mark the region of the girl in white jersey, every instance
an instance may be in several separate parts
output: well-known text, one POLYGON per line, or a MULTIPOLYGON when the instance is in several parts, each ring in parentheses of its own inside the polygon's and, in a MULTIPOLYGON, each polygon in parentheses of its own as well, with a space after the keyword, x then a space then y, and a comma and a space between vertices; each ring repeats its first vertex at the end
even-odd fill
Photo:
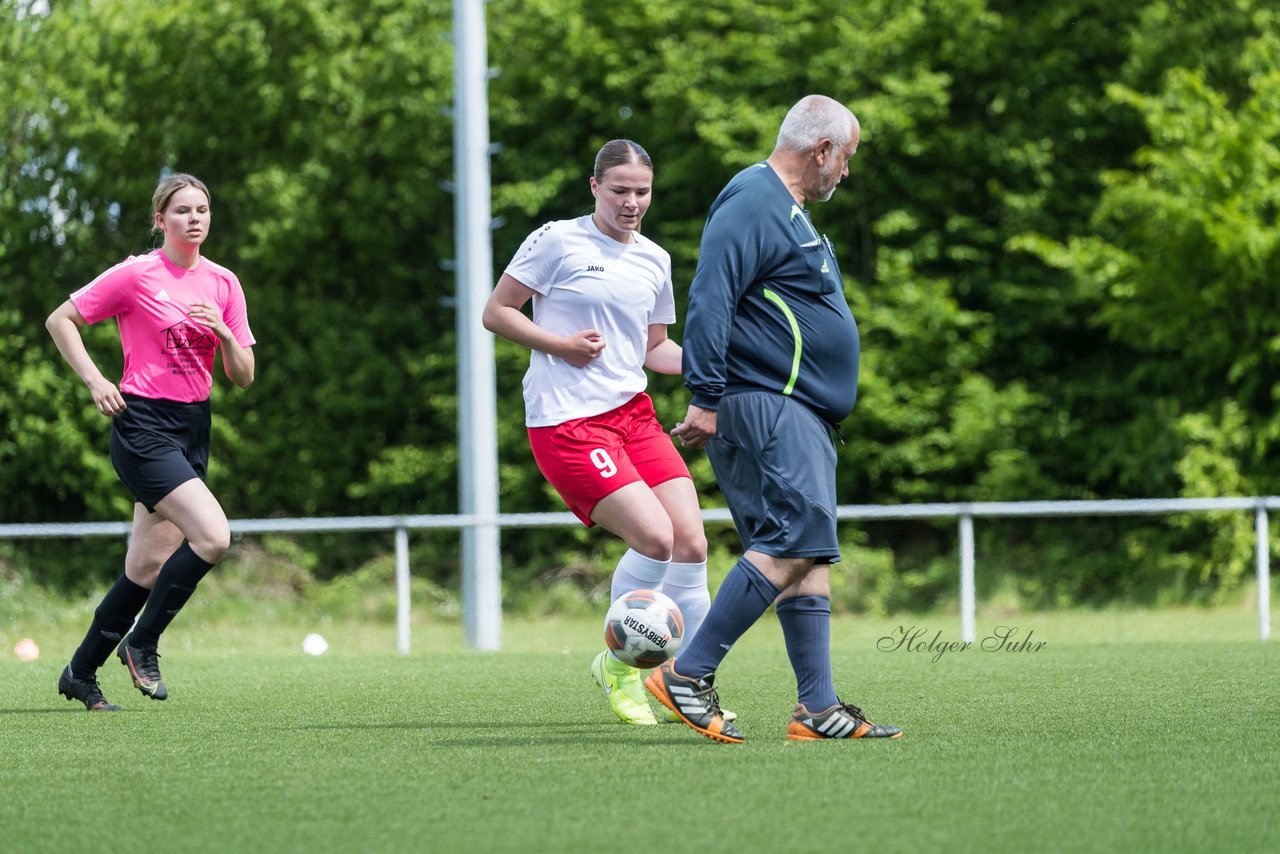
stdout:
MULTIPOLYGON (((656 417, 648 394, 645 369, 675 375, 681 372, 682 348, 667 336, 666 327, 675 320, 670 256, 640 233, 641 221, 651 202, 653 172, 650 157, 636 142, 614 139, 599 150, 589 185, 596 202, 592 215, 552 222, 528 236, 498 282, 482 314, 485 328, 533 351, 523 383, 527 425, 533 454, 542 473, 586 526, 597 524, 621 537, 629 547, 612 575, 612 599, 639 588, 659 589, 678 603, 685 618, 686 637, 693 637, 707 610, 706 543, 696 491, 685 464, 656 417), (521 311, 532 300, 532 320, 521 311)), ((633 724, 657 723, 644 694, 640 673, 604 651, 593 662, 592 673, 620 720, 633 724)))
POLYGON ((90 711, 119 710, 104 698, 95 673, 115 649, 135 685, 147 697, 163 701, 168 693, 158 669, 158 638, 193 593, 196 585, 230 547, 229 525, 223 509, 204 483, 209 451, 210 421, 209 397, 215 353, 221 347, 224 372, 235 385, 246 389, 254 380, 255 363, 243 292, 234 273, 200 256, 210 223, 210 195, 204 184, 191 175, 173 174, 160 181, 153 198, 153 229, 163 235, 162 248, 114 266, 74 293, 45 322, 61 354, 85 383, 100 413, 112 418, 110 456, 116 471, 136 501, 124 572, 98 606, 87 635, 59 679, 59 691, 69 700, 81 700, 90 711), (85 348, 79 329, 110 317, 117 318, 124 355, 124 373, 118 387, 102 375, 85 348))

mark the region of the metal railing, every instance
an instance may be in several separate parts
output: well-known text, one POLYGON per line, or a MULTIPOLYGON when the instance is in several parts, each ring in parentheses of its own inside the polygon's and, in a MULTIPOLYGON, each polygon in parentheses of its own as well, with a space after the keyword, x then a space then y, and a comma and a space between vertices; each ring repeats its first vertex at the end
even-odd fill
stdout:
MULTIPOLYGON (((1263 641, 1270 637, 1270 556, 1268 511, 1280 508, 1280 496, 1267 497, 946 503, 899 505, 841 505, 836 512, 839 520, 885 521, 915 519, 957 519, 960 558, 959 595, 962 640, 973 642, 976 638, 976 595, 974 579, 975 555, 973 524, 974 518, 1011 518, 1162 515, 1171 513, 1253 511, 1255 520, 1255 553, 1259 636, 1263 641)), ((510 528, 572 526, 581 524, 570 512, 502 514, 494 516, 464 515, 421 515, 231 520, 232 535, 279 533, 286 534, 394 531, 397 602, 397 647, 405 655, 410 649, 410 576, 408 534, 410 530, 461 529, 482 525, 510 528)), ((96 523, 0 524, 0 539, 128 536, 132 525, 126 522, 100 522, 96 523)), ((732 520, 727 509, 703 510, 704 522, 718 523, 732 520)))

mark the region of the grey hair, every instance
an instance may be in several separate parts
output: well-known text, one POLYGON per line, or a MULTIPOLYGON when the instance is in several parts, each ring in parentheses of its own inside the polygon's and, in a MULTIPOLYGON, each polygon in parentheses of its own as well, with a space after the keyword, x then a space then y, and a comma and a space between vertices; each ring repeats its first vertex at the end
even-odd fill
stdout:
POLYGON ((858 126, 858 121, 852 112, 841 103, 825 96, 816 94, 804 97, 788 111, 779 129, 776 148, 780 150, 800 152, 813 148, 821 139, 830 139, 838 150, 844 148, 852 139, 853 128, 858 126))

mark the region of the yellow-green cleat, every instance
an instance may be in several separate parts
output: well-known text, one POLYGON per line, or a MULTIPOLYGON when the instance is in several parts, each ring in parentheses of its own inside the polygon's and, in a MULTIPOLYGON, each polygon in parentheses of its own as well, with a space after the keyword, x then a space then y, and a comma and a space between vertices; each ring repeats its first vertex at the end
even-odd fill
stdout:
POLYGON ((592 663, 591 672, 594 680, 604 693, 615 715, 625 723, 636 725, 656 725, 657 721, 649 705, 640 670, 629 666, 604 651, 599 654, 592 663))

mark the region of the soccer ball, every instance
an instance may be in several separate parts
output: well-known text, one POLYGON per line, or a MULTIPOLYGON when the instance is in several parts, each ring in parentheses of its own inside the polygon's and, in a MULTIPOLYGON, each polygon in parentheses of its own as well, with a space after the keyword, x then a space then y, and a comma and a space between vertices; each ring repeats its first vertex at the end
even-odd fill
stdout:
POLYGON ((631 666, 642 669, 652 668, 675 656, 682 642, 684 623, 683 617, 676 603, 663 593, 649 589, 638 589, 621 596, 610 607, 605 617, 604 633, 607 646, 618 659, 631 666))

